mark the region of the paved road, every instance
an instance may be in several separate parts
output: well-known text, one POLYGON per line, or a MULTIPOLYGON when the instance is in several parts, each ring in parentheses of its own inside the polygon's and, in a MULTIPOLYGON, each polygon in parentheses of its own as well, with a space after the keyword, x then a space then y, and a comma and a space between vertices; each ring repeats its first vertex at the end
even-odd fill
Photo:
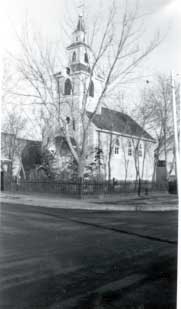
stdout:
POLYGON ((26 308, 33 309, 46 308, 55 309, 59 308, 98 309, 123 308, 175 308, 176 294, 176 265, 177 243, 177 212, 112 212, 52 209, 19 205, 1 204, 0 261, 0 281, 1 287, 0 308, 22 309, 26 308))

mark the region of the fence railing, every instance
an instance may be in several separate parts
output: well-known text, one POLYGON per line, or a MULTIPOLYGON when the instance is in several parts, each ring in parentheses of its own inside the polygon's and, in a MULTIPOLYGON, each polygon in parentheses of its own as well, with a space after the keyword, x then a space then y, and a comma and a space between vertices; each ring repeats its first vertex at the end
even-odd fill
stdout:
MULTIPOLYGON (((22 192, 35 192, 50 193, 54 193, 71 196, 76 196, 85 195, 83 196, 92 195, 106 194, 127 193, 132 193, 137 191, 138 185, 135 181, 131 181, 123 182, 125 181, 110 182, 106 181, 102 182, 94 182, 86 181, 82 182, 64 181, 21 181, 18 183, 10 181, 5 184, 5 190, 17 191, 22 192)), ((147 194, 153 191, 164 191, 168 189, 166 184, 158 185, 157 183, 145 181, 141 181, 141 192, 147 194)))

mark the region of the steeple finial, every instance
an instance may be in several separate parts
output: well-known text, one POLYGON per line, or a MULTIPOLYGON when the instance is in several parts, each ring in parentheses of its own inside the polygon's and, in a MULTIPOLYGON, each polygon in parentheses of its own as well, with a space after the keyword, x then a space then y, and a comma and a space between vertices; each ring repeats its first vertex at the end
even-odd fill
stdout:
POLYGON ((79 0, 79 5, 77 7, 79 12, 79 16, 83 16, 84 17, 85 4, 84 0, 79 0))

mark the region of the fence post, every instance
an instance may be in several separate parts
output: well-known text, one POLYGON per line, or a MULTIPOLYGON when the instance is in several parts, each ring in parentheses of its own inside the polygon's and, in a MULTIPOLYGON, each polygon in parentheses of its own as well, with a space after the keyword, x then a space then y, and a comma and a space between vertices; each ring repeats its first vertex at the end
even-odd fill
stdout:
POLYGON ((139 197, 141 194, 141 178, 139 176, 138 183, 138 191, 137 192, 139 197))

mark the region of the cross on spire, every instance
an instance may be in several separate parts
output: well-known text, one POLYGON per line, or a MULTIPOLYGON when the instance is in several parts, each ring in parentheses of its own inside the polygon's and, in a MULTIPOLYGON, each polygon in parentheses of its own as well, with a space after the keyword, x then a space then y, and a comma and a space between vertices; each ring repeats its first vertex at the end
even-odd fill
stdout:
POLYGON ((84 0, 80 0, 78 6, 77 7, 79 10, 79 16, 85 17, 84 16, 85 5, 84 0))

